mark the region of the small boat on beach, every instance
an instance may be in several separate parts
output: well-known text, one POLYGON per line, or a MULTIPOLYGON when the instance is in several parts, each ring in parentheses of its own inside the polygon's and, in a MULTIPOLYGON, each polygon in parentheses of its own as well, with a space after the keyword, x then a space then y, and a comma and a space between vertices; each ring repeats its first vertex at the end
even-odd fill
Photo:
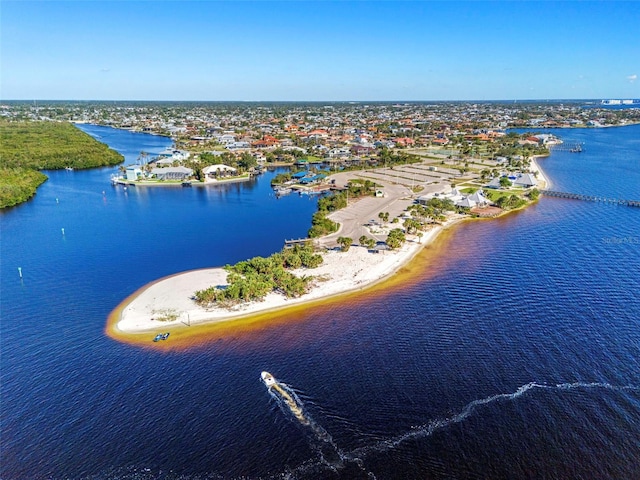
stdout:
POLYGON ((169 337, 170 333, 171 332, 167 332, 165 333, 160 333, 155 336, 153 340, 153 342, 157 342, 161 340, 165 340, 169 337))

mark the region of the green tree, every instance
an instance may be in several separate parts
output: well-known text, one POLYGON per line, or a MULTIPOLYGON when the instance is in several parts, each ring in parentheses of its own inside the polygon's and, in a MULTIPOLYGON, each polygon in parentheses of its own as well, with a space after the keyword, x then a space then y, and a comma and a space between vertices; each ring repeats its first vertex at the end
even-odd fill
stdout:
POLYGON ((38 186, 48 178, 37 170, 71 167, 79 169, 111 165, 115 165, 123 161, 123 156, 71 124, 63 122, 12 122, 0 119, 0 157, 2 164, 0 168, 0 208, 15 205, 29 199, 35 192, 38 186))
POLYGON ((513 184, 512 183, 507 177, 501 177, 499 182, 500 186, 504 188, 509 187, 513 184))
POLYGON ((390 231, 387 238, 386 242, 388 246, 392 249, 396 249, 401 247, 405 243, 406 239, 405 235, 402 229, 397 228, 390 231))
POLYGON ((253 167, 257 166, 257 161, 254 156, 250 154, 245 152, 240 157, 237 163, 238 167, 244 171, 246 171, 253 167))
POLYGON ((339 237, 337 241, 340 246, 341 251, 346 252, 350 249, 350 247, 353 242, 352 238, 348 237, 339 237))

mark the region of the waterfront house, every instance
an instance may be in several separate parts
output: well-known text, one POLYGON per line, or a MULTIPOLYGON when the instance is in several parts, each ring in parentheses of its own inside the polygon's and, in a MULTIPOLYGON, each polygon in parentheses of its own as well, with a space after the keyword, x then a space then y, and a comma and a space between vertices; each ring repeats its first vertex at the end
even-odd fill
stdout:
POLYGON ((142 177, 142 170, 140 166, 138 165, 131 165, 126 167, 125 176, 126 176, 126 180, 130 181, 134 181, 138 180, 141 175, 142 177))
POLYGON ((193 170, 186 167, 181 166, 177 167, 173 167, 157 168, 152 169, 151 174, 158 180, 184 180, 193 174, 193 170))
POLYGON ((222 164, 216 164, 205 167, 202 171, 206 178, 206 180, 219 178, 220 177, 232 176, 237 172, 236 168, 232 167, 222 164))

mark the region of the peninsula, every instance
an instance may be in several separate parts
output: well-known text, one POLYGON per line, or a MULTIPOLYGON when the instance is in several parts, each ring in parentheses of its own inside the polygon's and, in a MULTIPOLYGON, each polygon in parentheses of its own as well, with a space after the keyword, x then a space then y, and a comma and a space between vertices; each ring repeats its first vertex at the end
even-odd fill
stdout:
MULTIPOLYGON (((427 225, 424 231, 417 230, 406 234, 406 240, 399 248, 391 249, 377 239, 386 237, 401 221, 384 221, 382 213, 393 219, 409 220, 411 207, 426 196, 417 196, 407 185, 391 182, 392 176, 386 181, 378 180, 377 189, 384 192, 383 196, 368 196, 354 200, 347 207, 329 214, 330 219, 340 224, 337 232, 316 239, 313 243, 322 254, 323 262, 319 267, 312 269, 299 269, 292 271, 296 276, 313 275, 311 286, 307 293, 295 298, 289 298, 280 293, 272 292, 259 301, 242 302, 232 307, 199 305, 195 300, 195 292, 214 286, 226 286, 228 272, 222 268, 211 268, 191 271, 170 276, 147 285, 127 299, 111 314, 106 332, 115 337, 125 336, 130 340, 138 339, 145 344, 158 331, 171 331, 172 339, 183 333, 188 334, 199 325, 210 324, 242 319, 257 315, 365 289, 391 277, 443 231, 470 216, 466 214, 450 212, 444 219, 427 225), (367 246, 356 244, 338 248, 342 238, 351 239, 358 236, 364 244, 364 237, 376 240, 367 246), (382 219, 377 222, 370 217, 382 219)), ((343 184, 366 176, 367 172, 349 172, 331 176, 334 183, 343 184)), ((548 188, 548 182, 533 158, 529 169, 538 179, 537 187, 548 188)), ((454 198, 456 191, 440 195, 431 184, 431 198, 448 197, 454 198)), ((492 208, 486 205, 479 208, 492 208)))

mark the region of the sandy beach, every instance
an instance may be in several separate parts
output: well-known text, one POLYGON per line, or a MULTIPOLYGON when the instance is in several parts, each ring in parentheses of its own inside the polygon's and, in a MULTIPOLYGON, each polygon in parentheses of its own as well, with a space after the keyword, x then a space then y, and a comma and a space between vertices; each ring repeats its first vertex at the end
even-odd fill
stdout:
POLYGON ((545 157, 533 156, 531 160, 530 166, 530 170, 535 173, 536 173, 536 177, 538 181, 538 189, 544 190, 547 189, 547 190, 551 188, 551 185, 549 181, 542 170, 539 166, 537 162, 539 158, 547 158, 545 157))
POLYGON ((231 310, 223 308, 204 308, 196 304, 192 299, 194 292, 215 285, 224 285, 227 273, 221 267, 185 272, 161 279, 145 287, 132 296, 128 304, 122 308, 119 320, 115 323, 114 328, 121 333, 137 333, 169 330, 173 327, 225 321, 283 308, 302 303, 362 289, 387 278, 408 262, 443 229, 455 222, 457 217, 442 225, 432 227, 421 239, 411 236, 401 248, 395 251, 390 250, 374 253, 363 247, 354 245, 345 253, 336 249, 323 252, 323 265, 314 269, 301 269, 293 272, 298 275, 310 275, 314 277, 313 285, 309 292, 297 298, 287 298, 282 294, 271 293, 262 301, 252 302, 240 305, 231 310), (170 320, 166 317, 175 317, 170 320))

